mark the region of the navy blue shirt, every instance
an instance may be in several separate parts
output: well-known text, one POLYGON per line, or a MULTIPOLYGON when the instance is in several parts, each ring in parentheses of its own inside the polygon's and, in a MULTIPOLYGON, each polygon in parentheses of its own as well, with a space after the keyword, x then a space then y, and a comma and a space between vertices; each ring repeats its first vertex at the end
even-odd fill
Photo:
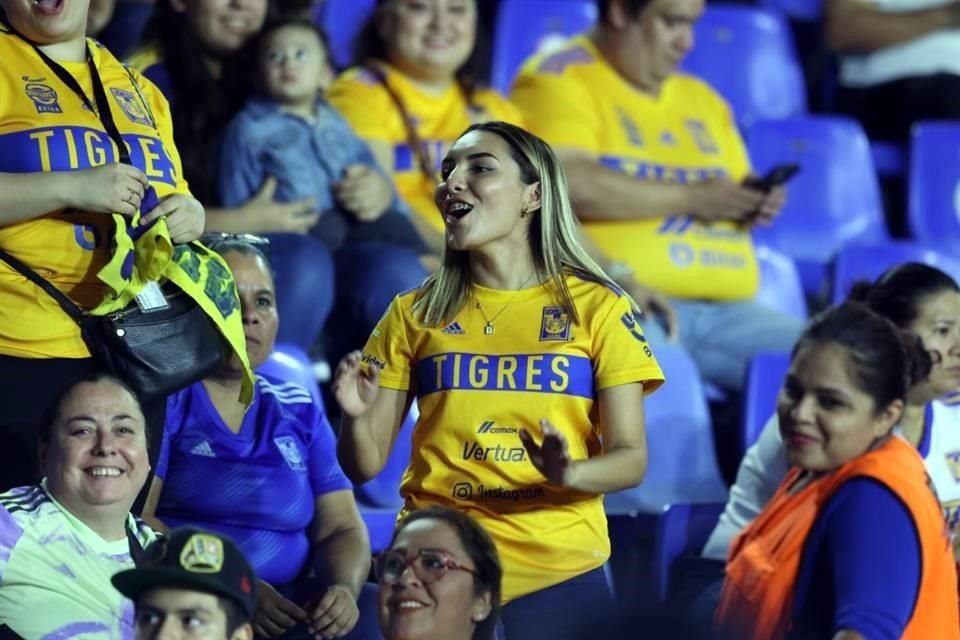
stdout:
POLYGON ((869 640, 899 639, 912 615, 919 590, 921 571, 920 543, 913 519, 906 506, 890 489, 873 479, 860 477, 849 480, 840 487, 821 511, 806 541, 794 593, 794 629, 791 638, 830 638, 842 629, 854 630, 869 640))

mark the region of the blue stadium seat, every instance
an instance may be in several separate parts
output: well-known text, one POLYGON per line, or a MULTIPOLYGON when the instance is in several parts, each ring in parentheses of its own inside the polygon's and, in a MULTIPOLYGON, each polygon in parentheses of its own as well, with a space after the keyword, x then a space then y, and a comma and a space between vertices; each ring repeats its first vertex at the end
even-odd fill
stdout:
POLYGON ((808 117, 774 121, 762 121, 755 124, 748 133, 748 145, 752 163, 760 174, 781 163, 798 163, 802 170, 788 185, 788 201, 782 213, 770 227, 755 229, 757 243, 771 246, 793 257, 797 264, 805 290, 809 295, 818 295, 825 283, 826 267, 841 248, 851 243, 882 241, 888 238, 879 188, 867 140, 860 125, 852 119, 835 117, 808 117))
POLYGON ((870 145, 872 158, 877 172, 882 177, 903 175, 905 169, 906 161, 904 150, 898 144, 882 141, 871 141, 870 145))
POLYGON ((731 104, 736 120, 746 129, 758 120, 794 117, 807 113, 806 92, 801 67, 797 58, 790 30, 784 18, 778 13, 742 5, 708 5, 702 17, 695 26, 694 47, 682 64, 682 69, 707 81, 731 104))
POLYGON ((313 373, 313 367, 309 357, 301 348, 295 345, 279 343, 275 347, 273 352, 262 365, 258 368, 257 372, 274 377, 286 382, 294 382, 305 388, 309 392, 315 403, 323 409, 324 404, 318 383, 313 373))
POLYGON ((699 374, 690 356, 677 346, 667 345, 657 349, 656 356, 669 382, 646 399, 645 406, 648 464, 645 478, 638 487, 607 495, 605 501, 606 512, 613 514, 658 513, 669 503, 686 501, 705 502, 726 500, 726 487, 719 470, 713 440, 711 420, 699 374))
POLYGON ((653 562, 653 575, 656 595, 661 602, 668 598, 671 567, 677 558, 686 553, 698 554, 714 528, 724 507, 724 503, 700 503, 696 504, 682 503, 667 505, 658 521, 654 539, 653 562))
POLYGON ((399 493, 400 481, 409 463, 412 449, 412 434, 418 415, 418 406, 414 403, 394 442, 393 449, 384 467, 378 475, 364 484, 355 487, 355 494, 359 503, 366 506, 397 510, 404 505, 399 493))
POLYGON ((361 516, 368 530, 373 554, 378 554, 389 546, 397 520, 399 509, 380 508, 359 504, 359 508, 361 516))
POLYGON ((335 65, 340 70, 352 64, 354 41, 360 30, 372 13, 377 0, 326 0, 314 6, 314 20, 323 27, 329 39, 332 57, 335 65))
POLYGON ((777 398, 790 365, 790 356, 786 353, 764 353, 756 356, 749 365, 743 396, 743 425, 738 444, 739 458, 758 439, 763 427, 775 411, 777 398))
POLYGON ((597 13, 595 0, 501 0, 496 21, 492 58, 491 86, 507 94, 514 78, 525 60, 535 53, 546 50, 568 37, 586 30, 595 22, 597 13))
POLYGON ((832 299, 834 305, 844 300, 855 283, 862 280, 873 281, 889 268, 905 262, 919 262, 939 268, 954 277, 960 279, 960 259, 949 256, 928 246, 913 242, 901 241, 851 246, 844 249, 838 254, 834 263, 832 299))
POLYGON ((909 224, 912 236, 921 241, 935 246, 948 247, 951 253, 958 254, 957 248, 960 244, 960 161, 960 122, 924 122, 913 125, 909 177, 909 224))
POLYGON ((790 257, 767 246, 757 246, 756 251, 760 272, 760 288, 753 302, 765 307, 778 310, 785 314, 804 320, 808 317, 808 309, 799 273, 793 261, 790 257))

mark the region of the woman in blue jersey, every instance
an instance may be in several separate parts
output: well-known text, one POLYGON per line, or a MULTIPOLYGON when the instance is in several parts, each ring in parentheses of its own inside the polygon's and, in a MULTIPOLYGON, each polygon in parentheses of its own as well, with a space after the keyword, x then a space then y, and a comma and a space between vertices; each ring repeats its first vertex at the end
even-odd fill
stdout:
MULTIPOLYGON (((873 283, 859 283, 849 296, 920 338, 932 361, 931 373, 910 387, 898 429, 900 435, 919 450, 944 511, 950 533, 956 547, 960 509, 960 470, 956 462, 960 453, 960 408, 942 403, 940 399, 960 384, 960 290, 955 280, 936 268, 918 263, 907 263, 890 269, 873 283)), ((700 580, 712 583, 701 592, 693 616, 689 607, 683 607, 682 616, 700 626, 708 625, 719 591, 723 568, 730 544, 735 535, 754 520, 775 492, 789 469, 777 417, 773 416, 765 426, 758 440, 747 452, 741 464, 725 510, 704 549, 700 580)), ((691 582, 687 590, 697 590, 691 582)))
MULTIPOLYGON (((171 241, 180 244, 195 240, 204 228, 204 210, 183 181, 167 103, 151 82, 125 68, 107 49, 84 37, 90 0, 1 0, 0 5, 0 229, 0 249, 32 269, 85 310, 100 306, 112 292, 99 275, 114 253, 113 242, 118 232, 112 213, 131 219, 142 211, 141 225, 164 217, 171 241), (129 164, 122 162, 121 145, 129 146, 129 164), (160 200, 149 213, 145 207, 160 200)), ((77 325, 50 296, 25 278, 5 260, 0 261, 0 403, 5 407, 0 422, 0 490, 33 482, 36 425, 52 399, 75 380, 97 369, 77 325)), ((163 401, 149 403, 143 408, 154 433, 161 433, 163 401)))
MULTIPOLYGON (((213 529, 235 540, 261 579, 255 624, 258 635, 273 637, 313 630, 322 638, 340 638, 355 626, 359 616, 356 601, 370 568, 370 549, 366 530, 357 510, 350 483, 337 465, 334 436, 323 412, 303 387, 258 374, 253 402, 249 409, 235 400, 240 379, 236 360, 214 375, 169 398, 163 444, 144 515, 164 527, 190 525, 213 529)), ((273 278, 265 254, 248 238, 228 236, 210 239, 210 247, 222 255, 234 273, 241 302, 248 355, 254 369, 263 363, 273 350, 278 324, 273 278)))
MULTIPOLYGON (((553 151, 540 139, 503 121, 474 125, 458 138, 444 159, 435 201, 445 229, 444 265, 417 290, 399 295, 371 335, 363 354, 353 353, 338 366, 334 389, 343 414, 339 445, 340 462, 354 481, 366 481, 382 469, 409 404, 417 398, 420 414, 414 432, 413 455, 401 487, 407 510, 437 505, 463 509, 492 535, 503 563, 504 624, 508 638, 575 638, 603 614, 611 599, 602 568, 610 553, 601 495, 637 485, 644 475, 647 458, 643 416, 644 395, 664 380, 640 329, 634 304, 585 252, 566 191, 565 177, 553 151)), ((427 608, 409 615, 430 616, 434 610, 427 608)))

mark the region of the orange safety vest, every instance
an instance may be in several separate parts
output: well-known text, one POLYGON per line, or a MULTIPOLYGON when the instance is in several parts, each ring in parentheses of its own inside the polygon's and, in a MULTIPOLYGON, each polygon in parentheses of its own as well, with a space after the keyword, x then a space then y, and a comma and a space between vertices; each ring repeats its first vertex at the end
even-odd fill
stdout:
POLYGON ((790 631, 795 585, 806 540, 822 508, 843 483, 856 476, 874 478, 895 493, 909 510, 917 529, 922 560, 920 588, 914 609, 902 637, 906 640, 960 640, 960 612, 957 605, 957 572, 940 505, 928 483, 923 461, 915 449, 899 437, 892 437, 880 446, 816 480, 792 495, 788 491, 804 471, 792 468, 774 496, 755 521, 734 539, 726 569, 726 577, 715 621, 723 636, 745 640, 779 640, 790 631))

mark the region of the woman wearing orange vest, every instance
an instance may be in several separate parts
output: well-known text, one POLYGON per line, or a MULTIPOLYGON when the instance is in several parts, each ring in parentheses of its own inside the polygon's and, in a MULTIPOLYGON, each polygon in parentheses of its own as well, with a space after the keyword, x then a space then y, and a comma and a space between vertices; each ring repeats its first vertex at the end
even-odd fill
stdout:
POLYGON ((791 471, 757 519, 733 541, 716 621, 721 638, 771 640, 792 637, 846 640, 894 638, 960 640, 960 615, 957 608, 957 576, 940 506, 927 481, 922 459, 913 447, 891 432, 901 417, 909 381, 925 376, 931 364, 926 352, 887 320, 856 303, 845 303, 813 321, 794 349, 791 366, 778 400, 778 415, 791 471))

